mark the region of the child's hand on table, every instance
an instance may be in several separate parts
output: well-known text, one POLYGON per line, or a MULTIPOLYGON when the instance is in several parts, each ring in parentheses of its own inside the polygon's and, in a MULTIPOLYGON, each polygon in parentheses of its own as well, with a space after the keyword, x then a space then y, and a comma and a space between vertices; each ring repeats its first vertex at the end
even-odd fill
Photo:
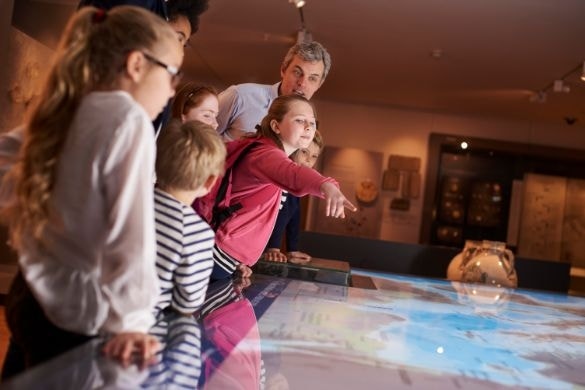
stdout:
POLYGON ((290 251, 292 252, 288 252, 288 260, 290 263, 297 264, 305 264, 311 261, 311 256, 303 252, 297 251, 290 251))
POLYGON ((126 333, 120 333, 115 335, 104 344, 102 351, 105 356, 117 360, 125 366, 135 362, 143 369, 152 362, 155 355, 161 347, 159 341, 153 336, 145 333, 137 332, 128 332, 126 333))
POLYGON ((263 257, 264 260, 274 262, 287 262, 287 258, 286 254, 282 253, 278 248, 268 248, 264 254, 263 257))

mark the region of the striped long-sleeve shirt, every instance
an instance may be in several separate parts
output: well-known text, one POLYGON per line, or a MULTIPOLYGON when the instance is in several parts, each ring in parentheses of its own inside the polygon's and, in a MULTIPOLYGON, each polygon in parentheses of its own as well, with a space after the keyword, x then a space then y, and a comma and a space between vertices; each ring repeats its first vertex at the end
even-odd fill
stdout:
MULTIPOLYGON (((175 390, 184 389, 200 389, 199 382, 202 368, 201 349, 202 335, 200 325, 193 316, 173 315, 168 315, 154 325, 148 333, 157 337, 162 347, 156 356, 156 362, 147 370, 149 377, 135 388, 148 389, 171 389, 175 390)), ((119 388, 129 388, 121 386, 119 388)))
POLYGON ((204 220, 199 217, 191 207, 180 202, 167 193, 158 189, 154 190, 157 251, 156 267, 160 282, 160 295, 156 309, 160 311, 170 306, 182 313, 189 314, 197 310, 204 301, 210 275, 213 267, 212 250, 214 243, 214 232, 204 220))

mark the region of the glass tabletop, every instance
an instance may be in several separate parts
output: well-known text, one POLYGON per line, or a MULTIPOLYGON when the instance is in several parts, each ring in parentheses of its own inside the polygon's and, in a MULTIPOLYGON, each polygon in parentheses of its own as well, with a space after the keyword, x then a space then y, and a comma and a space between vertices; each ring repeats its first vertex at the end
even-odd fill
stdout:
POLYGON ((162 340, 164 347, 150 367, 141 371, 135 366, 124 368, 98 354, 99 339, 26 373, 2 388, 103 388, 302 389, 406 388, 435 389, 529 388, 572 389, 585 386, 585 298, 517 289, 511 290, 390 274, 370 273, 379 290, 369 290, 255 274, 250 285, 229 281, 211 284, 204 307, 192 318, 170 313, 163 317, 151 331, 162 340))

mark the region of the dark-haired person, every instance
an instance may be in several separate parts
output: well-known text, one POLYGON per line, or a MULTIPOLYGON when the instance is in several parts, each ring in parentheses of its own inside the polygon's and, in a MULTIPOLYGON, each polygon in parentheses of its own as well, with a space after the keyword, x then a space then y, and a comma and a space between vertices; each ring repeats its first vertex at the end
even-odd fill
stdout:
MULTIPOLYGON (((91 6, 107 10, 119 5, 130 5, 142 7, 160 16, 168 21, 177 34, 179 41, 183 47, 187 46, 190 38, 199 29, 199 16, 208 9, 209 4, 209 0, 102 0, 81 0, 78 7, 91 6)), ((170 117, 170 105, 167 105, 161 114, 154 120, 153 125, 157 135, 160 130, 168 121, 170 117)))
POLYGON ((162 17, 168 21, 178 34, 180 42, 185 46, 189 39, 194 33, 198 31, 199 23, 199 16, 208 9, 208 5, 209 0, 110 0, 81 0, 78 7, 91 6, 107 10, 120 5, 130 5, 142 7, 162 17))

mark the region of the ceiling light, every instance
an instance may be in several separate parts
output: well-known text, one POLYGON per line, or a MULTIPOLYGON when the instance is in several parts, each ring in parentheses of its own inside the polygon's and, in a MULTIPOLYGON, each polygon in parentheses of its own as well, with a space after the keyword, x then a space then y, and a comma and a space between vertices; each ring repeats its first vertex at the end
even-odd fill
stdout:
POLYGON ((571 89, 569 85, 567 84, 566 79, 570 77, 573 79, 574 74, 581 71, 580 77, 582 81, 585 81, 585 61, 582 63, 578 63, 577 65, 560 77, 552 81, 543 88, 539 90, 532 93, 529 97, 530 102, 537 103, 545 103, 547 99, 547 92, 565 93, 569 93, 571 89))
POLYGON ((306 1, 304 0, 289 0, 289 4, 290 3, 294 4, 297 8, 299 8, 303 7, 306 3, 306 1))
POLYGON ((431 50, 430 54, 432 58, 437 59, 437 60, 442 58, 443 54, 443 50, 439 48, 434 48, 436 49, 431 50))

